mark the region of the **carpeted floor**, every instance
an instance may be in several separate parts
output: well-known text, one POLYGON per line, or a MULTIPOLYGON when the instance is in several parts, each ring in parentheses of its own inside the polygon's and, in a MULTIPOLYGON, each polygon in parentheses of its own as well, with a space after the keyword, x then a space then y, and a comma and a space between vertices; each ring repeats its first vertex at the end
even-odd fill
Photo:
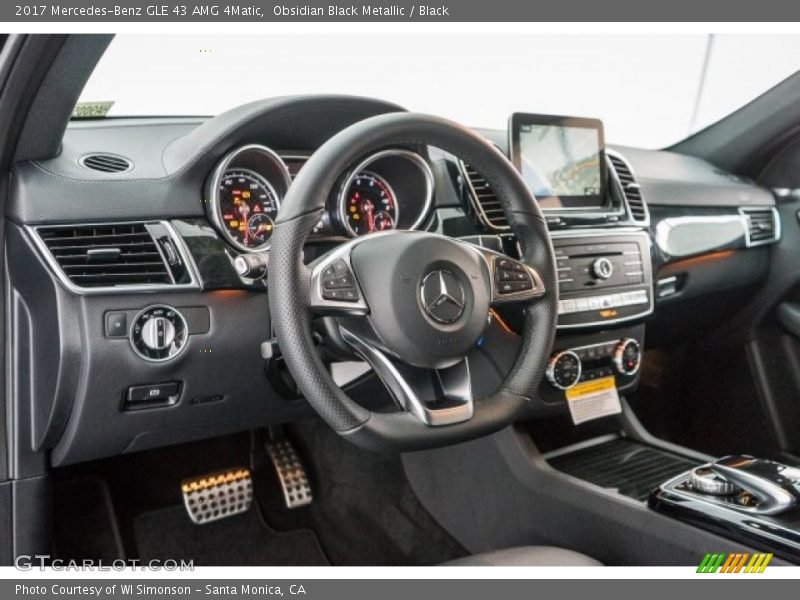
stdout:
POLYGON ((175 506, 142 514, 135 519, 133 526, 139 557, 142 561, 154 559, 192 559, 196 566, 317 566, 329 564, 319 545, 316 535, 310 529, 298 529, 282 532, 271 530, 261 523, 254 508, 242 514, 202 525, 195 525, 189 518, 183 506, 175 506))

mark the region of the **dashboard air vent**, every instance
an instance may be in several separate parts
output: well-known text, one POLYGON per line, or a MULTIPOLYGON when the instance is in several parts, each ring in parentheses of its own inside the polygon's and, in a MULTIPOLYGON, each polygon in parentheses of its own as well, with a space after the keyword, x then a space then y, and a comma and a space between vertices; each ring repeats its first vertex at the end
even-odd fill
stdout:
POLYGON ((476 213, 481 222, 488 228, 496 230, 505 230, 509 229, 507 218, 499 199, 493 191, 487 181, 473 168, 462 161, 461 164, 467 190, 476 213))
POLYGON ((647 223, 649 220, 649 214, 644 200, 641 191, 640 185, 636 180, 630 166, 625 159, 615 153, 607 152, 608 159, 616 174, 630 211, 631 217, 635 222, 647 223))
POLYGON ((298 173, 308 160, 308 156, 296 155, 281 155, 280 157, 286 166, 289 172, 292 181, 294 180, 298 173))
POLYGON ((126 158, 118 155, 103 153, 86 154, 79 159, 79 163, 84 167, 88 169, 105 173, 119 173, 129 171, 133 166, 132 162, 126 158))
POLYGON ((155 241, 144 223, 109 224, 39 227, 36 231, 49 252, 70 282, 79 287, 86 288, 144 285, 168 285, 174 282, 155 241))
POLYGON ((758 208, 741 208, 740 212, 746 220, 747 232, 747 245, 751 246, 776 242, 780 237, 780 224, 778 215, 776 210, 771 207, 760 207, 758 208))

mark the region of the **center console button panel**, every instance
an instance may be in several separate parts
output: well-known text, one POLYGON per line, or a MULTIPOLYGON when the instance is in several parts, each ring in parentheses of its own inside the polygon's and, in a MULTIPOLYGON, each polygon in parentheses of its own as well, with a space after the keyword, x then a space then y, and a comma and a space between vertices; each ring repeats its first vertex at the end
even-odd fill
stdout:
POLYGON ((653 311, 652 265, 649 234, 642 231, 631 231, 624 233, 564 233, 553 236, 559 285, 558 324, 559 329, 583 328, 627 321, 644 317, 653 311))

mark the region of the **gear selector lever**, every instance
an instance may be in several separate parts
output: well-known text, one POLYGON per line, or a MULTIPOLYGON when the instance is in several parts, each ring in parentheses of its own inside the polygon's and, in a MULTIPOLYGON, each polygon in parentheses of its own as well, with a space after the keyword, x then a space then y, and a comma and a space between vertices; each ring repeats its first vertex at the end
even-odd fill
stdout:
POLYGON ((744 455, 732 455, 698 466, 663 483, 650 495, 649 505, 656 510, 689 520, 693 523, 724 534, 743 542, 770 549, 778 555, 793 561, 800 560, 800 469, 777 462, 744 455))
POLYGON ((719 500, 730 503, 730 507, 766 515, 775 515, 788 511, 797 505, 800 498, 800 470, 770 460, 758 459, 748 456, 735 455, 724 457, 706 465, 695 468, 691 473, 687 482, 687 487, 698 496, 707 496, 709 501, 719 500))

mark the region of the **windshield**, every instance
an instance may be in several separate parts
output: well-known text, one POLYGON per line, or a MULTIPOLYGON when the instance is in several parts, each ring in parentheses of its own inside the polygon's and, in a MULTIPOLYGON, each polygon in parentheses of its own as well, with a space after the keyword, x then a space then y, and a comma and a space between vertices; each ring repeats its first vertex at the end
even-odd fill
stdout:
POLYGON ((368 96, 395 102, 410 110, 441 115, 470 126, 503 129, 511 112, 532 112, 602 118, 608 142, 652 148, 668 146, 736 110, 800 68, 800 35, 521 35, 401 34, 367 35, 272 34, 268 35, 119 35, 113 41, 84 89, 80 102, 112 103, 107 116, 144 116, 213 115, 255 99, 293 94, 328 93, 368 96))

